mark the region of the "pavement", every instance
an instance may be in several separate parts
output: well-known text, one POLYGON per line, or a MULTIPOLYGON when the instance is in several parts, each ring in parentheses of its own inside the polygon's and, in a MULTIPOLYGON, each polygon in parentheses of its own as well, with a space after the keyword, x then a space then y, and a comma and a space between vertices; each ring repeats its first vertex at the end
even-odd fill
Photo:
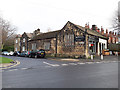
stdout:
POLYGON ((8 63, 0 64, 0 70, 11 68, 16 66, 20 64, 21 63, 17 60, 14 60, 14 63, 8 63))
POLYGON ((66 58, 54 58, 56 57, 52 58, 46 58, 49 60, 64 61, 68 61, 69 63, 69 61, 74 62, 97 62, 110 61, 117 61, 119 60, 115 58, 118 58, 118 56, 112 55, 110 56, 103 56, 103 60, 102 61, 100 56, 96 56, 96 57, 92 59, 94 60, 88 59, 81 59, 83 58, 78 59, 66 58), (112 59, 111 60, 111 58, 112 58, 112 59))
POLYGON ((118 62, 118 57, 114 56, 106 57, 103 59, 107 61, 100 61, 102 62, 97 61, 93 62, 89 62, 71 61, 66 61, 52 60, 41 58, 36 59, 34 58, 19 57, 9 56, 4 56, 14 60, 18 60, 20 63, 19 65, 6 69, 2 70, 2 84, 3 88, 118 88, 118 74, 119 76, 118 70, 118 66, 119 60, 118 62))

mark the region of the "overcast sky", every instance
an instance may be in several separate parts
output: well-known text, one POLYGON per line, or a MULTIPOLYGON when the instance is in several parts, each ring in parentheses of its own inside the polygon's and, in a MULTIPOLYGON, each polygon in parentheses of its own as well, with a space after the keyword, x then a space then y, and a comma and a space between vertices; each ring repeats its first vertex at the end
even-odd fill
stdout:
POLYGON ((16 26, 18 31, 16 32, 21 34, 24 32, 32 32, 38 28, 40 28, 41 32, 47 32, 47 29, 50 28, 51 30, 52 31, 61 29, 67 22, 68 21, 70 21, 76 24, 83 26, 85 26, 85 25, 88 21, 91 27, 92 24, 95 24, 100 28, 102 25, 105 30, 106 28, 110 30, 110 29, 112 26, 112 19, 118 7, 118 1, 120 0, 0 0, 0 14, 2 14, 3 18, 11 22, 12 24, 16 26))

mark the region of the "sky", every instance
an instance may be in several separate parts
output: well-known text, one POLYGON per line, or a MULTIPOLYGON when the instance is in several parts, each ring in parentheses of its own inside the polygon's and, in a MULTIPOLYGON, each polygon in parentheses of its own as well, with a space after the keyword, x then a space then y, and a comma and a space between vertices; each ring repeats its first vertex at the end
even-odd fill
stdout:
POLYGON ((31 33, 35 30, 39 28, 41 32, 47 32, 49 28, 52 31, 58 30, 62 29, 67 22, 67 21, 71 21, 73 23, 84 27, 86 23, 90 22, 89 23, 90 27, 94 24, 101 28, 101 26, 105 29, 112 30, 112 20, 115 15, 115 13, 118 8, 118 4, 119 0, 0 0, 0 15, 6 20, 10 21, 12 25, 16 26, 17 28, 17 32, 18 34, 22 34, 24 32, 31 33))

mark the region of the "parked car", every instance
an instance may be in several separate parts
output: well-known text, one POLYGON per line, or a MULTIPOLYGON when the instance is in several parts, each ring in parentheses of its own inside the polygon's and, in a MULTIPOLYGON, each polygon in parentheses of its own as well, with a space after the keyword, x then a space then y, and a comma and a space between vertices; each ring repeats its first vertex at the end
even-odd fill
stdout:
POLYGON ((16 56, 20 56, 20 51, 15 51, 13 55, 16 56))
POLYGON ((2 54, 3 55, 8 55, 8 52, 7 51, 3 51, 2 54))
POLYGON ((26 51, 25 56, 25 57, 29 57, 29 56, 31 52, 32 51, 26 51))
POLYGON ((21 58, 22 57, 25 57, 26 55, 26 51, 24 51, 20 53, 21 58))
POLYGON ((45 51, 42 49, 38 50, 40 51, 31 51, 31 53, 29 55, 30 58, 33 57, 37 58, 40 57, 44 58, 45 56, 45 51))
POLYGON ((13 56, 14 52, 12 51, 10 51, 10 53, 9 51, 7 55, 13 56))

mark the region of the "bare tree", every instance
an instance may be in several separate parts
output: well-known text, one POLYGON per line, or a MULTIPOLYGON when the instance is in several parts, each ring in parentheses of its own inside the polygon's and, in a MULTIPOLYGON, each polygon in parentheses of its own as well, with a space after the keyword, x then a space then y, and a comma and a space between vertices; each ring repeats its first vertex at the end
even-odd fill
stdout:
POLYGON ((8 41, 12 38, 16 31, 16 28, 12 26, 9 22, 0 17, 0 34, 1 38, 0 36, 0 43, 1 41, 0 45, 1 43, 0 47, 2 50, 3 47, 7 42, 8 41))

